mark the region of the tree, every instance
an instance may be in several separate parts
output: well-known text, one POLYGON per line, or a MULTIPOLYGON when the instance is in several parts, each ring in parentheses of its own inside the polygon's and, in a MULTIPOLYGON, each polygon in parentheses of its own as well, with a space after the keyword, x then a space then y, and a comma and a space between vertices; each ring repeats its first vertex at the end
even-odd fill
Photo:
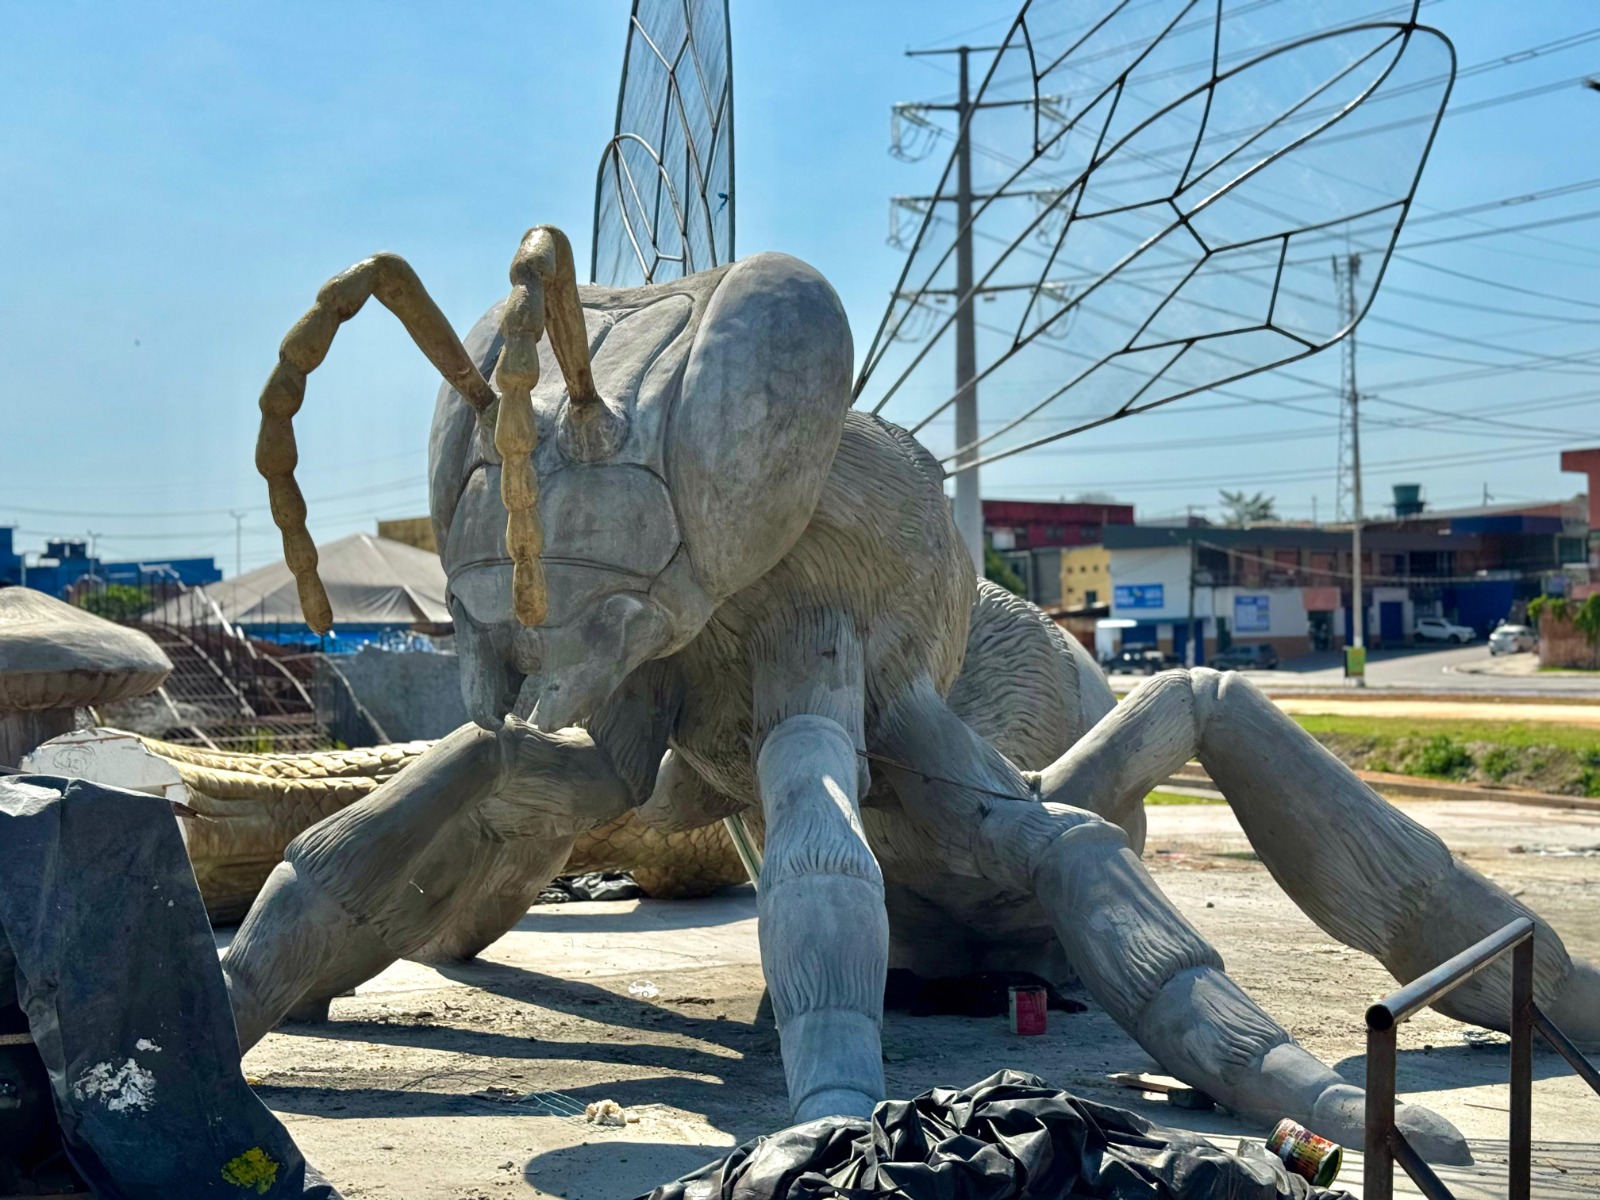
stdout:
POLYGON ((98 616, 117 622, 129 622, 137 619, 150 605, 153 596, 148 588, 121 584, 111 584, 99 590, 85 592, 77 601, 78 606, 98 616))
POLYGON ((1224 489, 1219 492, 1226 527, 1247 528, 1254 524, 1278 520, 1275 508, 1275 498, 1259 492, 1251 496, 1242 491, 1233 492, 1224 489))
POLYGON ((1014 594, 1025 598, 1026 589, 1023 582, 1009 566, 1001 555, 991 547, 986 547, 984 565, 986 578, 1014 594))

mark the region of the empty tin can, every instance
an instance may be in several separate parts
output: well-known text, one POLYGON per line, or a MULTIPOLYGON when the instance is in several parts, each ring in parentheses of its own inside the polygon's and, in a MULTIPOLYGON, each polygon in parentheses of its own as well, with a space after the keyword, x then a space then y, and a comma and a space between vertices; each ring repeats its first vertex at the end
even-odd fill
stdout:
POLYGON ((1037 1035, 1046 1033, 1047 1017, 1047 993, 1045 988, 1040 986, 1011 986, 1009 990, 1009 1020, 1011 1032, 1020 1035, 1037 1035))
POLYGON ((1318 1187, 1326 1187, 1332 1184, 1339 1172, 1342 1162, 1342 1149, 1339 1145, 1321 1137, 1289 1118, 1280 1121, 1266 1141, 1266 1148, 1277 1155, 1290 1170, 1300 1175, 1318 1187))

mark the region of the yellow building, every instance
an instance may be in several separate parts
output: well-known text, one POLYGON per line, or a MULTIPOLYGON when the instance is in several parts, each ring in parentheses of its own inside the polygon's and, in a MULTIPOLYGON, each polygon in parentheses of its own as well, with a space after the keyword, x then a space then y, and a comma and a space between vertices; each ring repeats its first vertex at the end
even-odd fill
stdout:
POLYGON ((382 538, 400 542, 425 550, 437 553, 438 548, 431 519, 427 516, 382 520, 377 522, 377 535, 382 538))
POLYGON ((1088 606, 1109 604, 1111 600, 1110 553, 1102 544, 1077 547, 1063 548, 1060 553, 1061 589, 1061 607, 1070 610, 1088 606))

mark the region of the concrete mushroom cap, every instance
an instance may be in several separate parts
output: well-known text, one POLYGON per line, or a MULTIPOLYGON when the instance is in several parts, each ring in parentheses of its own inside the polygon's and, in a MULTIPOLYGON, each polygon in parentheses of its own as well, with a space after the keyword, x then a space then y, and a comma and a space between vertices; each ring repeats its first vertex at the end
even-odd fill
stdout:
POLYGON ((171 661, 147 634, 114 623, 32 589, 13 587, 0 589, 0 713, 77 708, 112 703, 155 690, 173 670, 171 661))

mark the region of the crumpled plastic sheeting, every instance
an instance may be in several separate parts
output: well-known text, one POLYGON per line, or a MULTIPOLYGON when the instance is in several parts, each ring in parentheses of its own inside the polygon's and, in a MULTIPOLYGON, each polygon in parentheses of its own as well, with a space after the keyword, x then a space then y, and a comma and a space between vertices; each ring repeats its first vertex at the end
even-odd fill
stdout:
POLYGON ((1315 1188, 1260 1147, 1232 1155, 1198 1136, 1157 1126, 1128 1111, 1080 1100, 1027 1073, 1004 1070, 966 1089, 935 1088, 909 1101, 885 1101, 877 1106, 870 1121, 828 1117, 747 1142, 729 1156, 648 1194, 648 1200, 959 1200, 1332 1200, 1348 1193, 1315 1188))
POLYGON ((232 1014, 209 923, 168 800, 76 780, 34 774, 0 777, 0 984, 15 993, 50 1076, 58 1120, 71 1161, 100 1200, 338 1200, 337 1193, 308 1168, 285 1128, 251 1091, 242 1074, 232 1014))

